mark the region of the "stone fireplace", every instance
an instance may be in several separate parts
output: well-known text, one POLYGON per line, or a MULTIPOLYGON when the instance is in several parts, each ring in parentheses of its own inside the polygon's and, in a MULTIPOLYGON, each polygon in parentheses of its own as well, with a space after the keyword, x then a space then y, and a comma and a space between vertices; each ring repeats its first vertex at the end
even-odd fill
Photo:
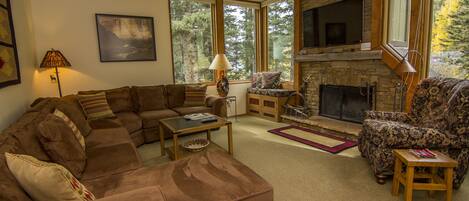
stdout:
MULTIPOLYGON (((397 110, 396 106, 400 104, 399 96, 396 92, 396 87, 401 79, 382 60, 382 50, 367 50, 366 44, 371 42, 371 18, 372 0, 363 0, 362 15, 362 26, 358 26, 361 31, 361 41, 355 44, 337 45, 332 45, 304 48, 295 57, 295 62, 299 63, 302 79, 309 80, 305 95, 306 104, 311 110, 312 117, 308 119, 300 119, 287 116, 283 119, 315 128, 354 135, 358 134, 360 124, 356 124, 358 128, 347 122, 361 123, 363 119, 364 111, 369 110, 390 111, 397 110)), ((304 12, 319 6, 330 5, 347 0, 303 0, 302 6, 304 12)), ((343 23, 338 20, 332 23, 343 23)), ((308 36, 303 35, 303 41, 308 36)))

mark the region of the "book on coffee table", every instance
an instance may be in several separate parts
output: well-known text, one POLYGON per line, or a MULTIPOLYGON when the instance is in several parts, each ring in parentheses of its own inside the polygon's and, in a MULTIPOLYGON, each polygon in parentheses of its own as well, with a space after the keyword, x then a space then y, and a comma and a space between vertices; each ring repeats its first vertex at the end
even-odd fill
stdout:
POLYGON ((196 121, 201 120, 201 121, 215 119, 216 121, 216 116, 212 114, 208 113, 194 113, 196 114, 185 115, 184 118, 188 120, 196 121))
POLYGON ((409 149, 409 152, 415 156, 419 158, 436 158, 436 154, 431 151, 432 150, 426 149, 409 149))

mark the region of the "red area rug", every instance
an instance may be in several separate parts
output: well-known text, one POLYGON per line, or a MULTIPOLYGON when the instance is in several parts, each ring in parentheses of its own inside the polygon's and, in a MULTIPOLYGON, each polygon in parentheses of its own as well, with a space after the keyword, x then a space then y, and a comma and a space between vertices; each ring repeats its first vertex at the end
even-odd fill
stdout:
POLYGON ((309 129, 296 126, 289 126, 280 128, 267 131, 269 132, 304 144, 323 150, 335 154, 339 153, 349 148, 356 146, 357 142, 329 134, 323 133, 309 129))

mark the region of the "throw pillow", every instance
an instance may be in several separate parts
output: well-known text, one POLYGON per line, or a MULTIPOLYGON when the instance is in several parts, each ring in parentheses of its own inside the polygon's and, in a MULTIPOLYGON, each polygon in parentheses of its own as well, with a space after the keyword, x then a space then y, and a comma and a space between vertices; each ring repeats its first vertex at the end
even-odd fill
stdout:
POLYGON ((262 86, 262 73, 254 73, 252 77, 251 89, 252 88, 261 88, 262 86))
POLYGON ((86 116, 85 113, 84 113, 76 95, 70 95, 62 98, 62 103, 57 105, 55 109, 57 109, 61 111, 69 117, 76 125, 80 131, 83 136, 85 137, 89 135, 92 129, 90 126, 86 116))
POLYGON ((75 137, 78 141, 83 149, 84 151, 85 149, 85 140, 79 129, 77 127, 75 123, 66 115, 61 111, 57 109, 56 109, 53 114, 60 118, 71 128, 73 133, 75 137))
POLYGON ((164 86, 140 86, 136 87, 132 87, 132 89, 138 109, 139 112, 149 111, 160 110, 166 109, 166 100, 164 86))
POLYGON ((280 81, 281 76, 281 72, 265 72, 263 73, 262 74, 262 84, 261 88, 264 89, 277 89, 281 88, 281 79, 280 81))
POLYGON ((79 90, 78 95, 91 95, 103 92, 107 95, 106 96, 107 100, 110 107, 114 113, 125 112, 132 112, 133 110, 133 104, 130 89, 130 87, 120 87, 122 88, 118 88, 106 90, 100 90, 80 91, 79 90))
POLYGON ((188 107, 199 106, 204 106, 205 104, 206 95, 207 87, 206 85, 188 85, 186 86, 185 87, 185 99, 184 106, 188 107))
POLYGON ((43 162, 31 156, 5 153, 6 162, 9 169, 25 191, 36 201, 60 201, 64 200, 71 201, 90 201, 95 200, 94 195, 89 191, 66 169, 58 164, 43 162))
POLYGON ((104 92, 99 93, 90 95, 78 95, 78 99, 81 106, 88 120, 94 120, 107 118, 111 118, 115 117, 115 116, 108 103, 107 100, 106 96, 104 92))
POLYGON ((66 124, 64 120, 52 114, 48 114, 44 120, 38 126, 38 137, 41 144, 51 159, 55 162, 63 166, 69 170, 75 177, 80 178, 85 167, 86 163, 86 155, 85 151, 81 146, 74 134, 71 128, 66 124))

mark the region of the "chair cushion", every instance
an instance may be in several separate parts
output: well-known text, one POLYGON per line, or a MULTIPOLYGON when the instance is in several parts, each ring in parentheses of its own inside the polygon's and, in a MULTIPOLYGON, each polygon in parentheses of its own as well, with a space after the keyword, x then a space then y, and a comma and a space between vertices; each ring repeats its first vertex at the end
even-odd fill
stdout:
POLYGON ((88 95, 78 95, 78 99, 83 110, 86 115, 88 120, 92 120, 110 118, 115 117, 115 116, 108 103, 107 100, 105 93, 96 93, 98 94, 88 95))
POLYGON ((180 107, 184 105, 185 97, 185 85, 166 85, 165 87, 168 106, 170 108, 180 107))
POLYGON ((142 129, 142 119, 136 114, 132 112, 120 112, 122 113, 117 113, 115 114, 120 121, 123 125, 129 132, 129 133, 133 133, 134 132, 142 129))
POLYGON ((159 110, 142 112, 139 114, 142 119, 143 124, 143 128, 151 128, 158 127, 159 123, 159 120, 171 117, 175 117, 180 115, 176 112, 172 110, 167 109, 165 110, 159 110))
POLYGON ((142 167, 141 159, 134 145, 130 142, 131 143, 114 144, 114 145, 98 147, 88 149, 87 154, 88 159, 86 168, 83 175, 81 179, 84 180, 94 179, 100 177, 107 176, 124 172, 137 169, 142 167))
POLYGON ((252 88, 248 88, 248 93, 256 94, 261 95, 271 96, 276 97, 287 97, 292 93, 295 91, 284 89, 270 89, 252 88))
POLYGON ((138 109, 140 112, 166 109, 166 101, 164 91, 164 86, 140 86, 136 87, 131 87, 134 92, 137 105, 138 109))
POLYGON ((8 166, 11 171, 23 188, 35 201, 58 201, 62 200, 75 201, 90 201, 95 199, 94 195, 89 191, 65 168, 57 164, 40 161, 31 156, 5 153, 8 166))
POLYGON ((264 72, 261 74, 262 78, 262 84, 261 88, 264 89, 277 89, 281 88, 281 72, 264 72))
POLYGON ((131 143, 132 141, 126 128, 122 127, 118 127, 116 128, 98 129, 94 129, 86 139, 85 138, 86 144, 88 149, 98 147, 107 146, 124 143, 131 143))
POLYGON ((146 201, 166 201, 166 200, 163 195, 159 186, 149 186, 151 187, 146 187, 128 191, 123 193, 115 194, 110 195, 110 196, 106 195, 106 197, 96 200, 99 201, 129 201, 133 200, 146 201))
POLYGON ((72 131, 75 137, 78 141, 83 149, 84 151, 85 149, 85 141, 84 137, 81 133, 81 132, 77 127, 73 121, 66 115, 61 111, 57 109, 56 109, 53 114, 62 119, 71 130, 72 128, 72 131))
POLYGON ((85 167, 86 163, 86 156, 85 151, 82 147, 79 142, 74 135, 72 130, 64 121, 64 120, 52 114, 49 114, 44 121, 39 124, 38 128, 40 132, 38 137, 47 154, 51 157, 53 161, 63 166, 69 170, 75 177, 80 178, 85 167))
POLYGON ((183 107, 173 108, 173 110, 177 112, 181 115, 184 115, 198 113, 210 113, 212 112, 212 108, 203 106, 199 106, 195 107, 183 107))
POLYGON ((188 107, 197 106, 204 106, 205 104, 205 102, 207 87, 206 85, 186 85, 185 88, 185 99, 184 106, 188 107))

